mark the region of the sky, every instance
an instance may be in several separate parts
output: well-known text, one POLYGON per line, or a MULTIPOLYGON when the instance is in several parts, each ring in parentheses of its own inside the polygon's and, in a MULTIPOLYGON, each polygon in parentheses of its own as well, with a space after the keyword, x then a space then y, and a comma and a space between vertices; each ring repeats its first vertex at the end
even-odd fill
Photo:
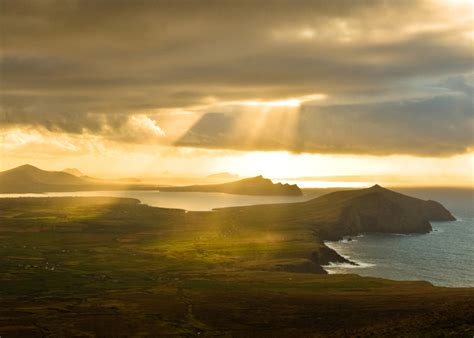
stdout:
POLYGON ((404 185, 437 185, 474 186, 474 60, 474 3, 468 0, 425 0, 245 1, 162 1, 0 0, 0 171, 27 163, 49 170, 75 167, 90 175, 104 177, 158 177, 165 172, 183 176, 200 176, 225 171, 244 176, 263 175, 273 178, 315 177, 336 181, 384 180, 404 185))

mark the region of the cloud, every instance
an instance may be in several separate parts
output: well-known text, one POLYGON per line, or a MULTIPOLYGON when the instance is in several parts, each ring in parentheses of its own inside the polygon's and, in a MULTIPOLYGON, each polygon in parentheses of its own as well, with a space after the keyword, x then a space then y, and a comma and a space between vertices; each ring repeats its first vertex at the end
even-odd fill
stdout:
MULTIPOLYGON (((7 134, 9 129, 13 135, 20 135, 15 131, 24 124, 30 127, 36 127, 36 132, 53 133, 62 134, 66 133, 76 135, 90 135, 105 138, 112 141, 117 141, 129 143, 164 143, 169 142, 164 131, 160 127, 155 120, 144 114, 117 114, 83 113, 65 112, 61 113, 37 114, 33 112, 25 110, 22 114, 18 114, 7 112, 0 112, 0 130, 7 134)), ((39 140, 42 138, 35 138, 39 140)))
MULTIPOLYGON (((426 89, 426 83, 434 84, 472 72, 472 18, 469 3, 453 6, 438 0, 414 1, 345 0, 327 1, 280 0, 270 1, 157 1, 3 0, 0 11, 2 54, 0 58, 0 128, 29 126, 59 133, 93 134, 124 142, 167 142, 186 132, 187 122, 172 123, 171 134, 153 113, 157 109, 200 111, 210 105, 229 102, 284 100, 318 93, 327 95, 331 107, 303 109, 282 137, 271 136, 271 127, 260 136, 248 135, 244 148, 287 149, 298 151, 391 153, 396 152, 446 154, 465 150, 470 117, 463 113, 436 111, 437 104, 448 109, 459 104, 464 107, 467 99, 433 92, 438 98, 414 101, 403 98, 404 108, 397 108, 398 97, 426 89), (373 137, 395 137, 376 146, 360 131, 349 129, 350 124, 367 129, 373 137), (416 136, 423 123, 428 123, 433 129, 425 143, 436 144, 440 151, 426 145, 416 136), (345 105, 341 103, 359 97, 378 102, 371 105, 345 105), (348 138, 355 141, 351 147, 334 130, 348 128, 348 138), (458 133, 440 130, 449 122, 460 128, 458 133), (318 136, 305 129, 305 123, 318 130, 318 136), (292 137, 294 129, 305 137, 292 137), (422 89, 417 85, 421 78, 425 82, 422 89), (405 146, 397 135, 405 135, 405 146), (436 110, 429 116, 427 109, 436 110), (379 132, 383 125, 386 133, 379 132)), ((178 144, 240 148, 230 135, 235 135, 234 115, 213 116, 197 124, 178 144)), ((271 116, 246 116, 247 124, 286 120, 288 112, 271 116)), ((279 128, 280 122, 271 122, 272 128, 279 128)))
POLYGON ((156 141, 156 140, 160 141, 166 136, 165 133, 156 122, 156 121, 144 115, 132 115, 128 120, 126 124, 122 125, 118 131, 112 129, 107 131, 109 138, 121 141, 141 143, 145 142, 156 141))
POLYGON ((405 81, 422 76, 441 76, 453 73, 461 73, 472 67, 472 40, 463 36, 472 27, 466 24, 465 17, 456 12, 459 19, 455 21, 453 12, 426 1, 271 1, 240 1, 236 2, 198 1, 171 2, 167 1, 7 1, 2 2, 1 14, 3 55, 0 60, 2 80, 2 105, 15 108, 12 101, 20 101, 39 114, 77 110, 83 112, 128 112, 133 110, 166 107, 189 107, 201 104, 210 96, 219 100, 272 99, 303 95, 317 92, 331 95, 388 90, 398 81, 405 81))
POLYGON ((105 151, 100 138, 92 136, 84 137, 78 137, 77 135, 65 134, 61 134, 42 131, 32 128, 22 128, 14 127, 6 129, 0 129, 0 153, 4 155, 8 154, 14 157, 23 157, 33 159, 43 158, 54 159, 60 157, 64 157, 82 155, 84 152, 97 154, 105 151))
POLYGON ((299 111, 288 114, 280 112, 268 113, 260 127, 240 122, 251 118, 252 112, 216 113, 206 113, 176 144, 180 146, 248 150, 286 150, 294 152, 337 154, 358 154, 381 155, 404 154, 423 156, 447 156, 472 151, 474 147, 473 87, 456 79, 451 79, 447 82, 453 91, 453 94, 396 101, 344 104, 312 105, 303 106, 299 111))

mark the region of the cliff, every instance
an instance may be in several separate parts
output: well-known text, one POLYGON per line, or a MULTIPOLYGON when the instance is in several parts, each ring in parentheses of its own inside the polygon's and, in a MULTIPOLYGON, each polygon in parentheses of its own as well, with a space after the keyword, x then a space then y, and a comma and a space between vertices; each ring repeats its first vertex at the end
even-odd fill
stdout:
POLYGON ((391 233, 426 233, 432 230, 430 221, 451 221, 455 219, 450 212, 439 203, 434 201, 427 201, 400 194, 376 185, 368 189, 335 193, 328 196, 326 202, 340 204, 339 216, 333 223, 319 228, 319 236, 324 239, 339 239, 343 236, 350 235, 355 235, 366 232, 391 233))
POLYGON ((217 209, 226 219, 231 219, 240 224, 251 224, 256 227, 276 229, 287 236, 291 233, 298 234, 297 241, 307 237, 310 231, 319 249, 306 252, 305 260, 295 264, 280 265, 277 267, 290 271, 321 272, 321 266, 332 262, 351 263, 331 249, 324 245, 324 240, 338 240, 345 236, 352 236, 363 233, 426 233, 431 231, 430 221, 451 221, 455 219, 451 213, 439 203, 434 201, 426 201, 401 194, 376 185, 367 189, 335 192, 304 202, 298 203, 266 205, 217 209))

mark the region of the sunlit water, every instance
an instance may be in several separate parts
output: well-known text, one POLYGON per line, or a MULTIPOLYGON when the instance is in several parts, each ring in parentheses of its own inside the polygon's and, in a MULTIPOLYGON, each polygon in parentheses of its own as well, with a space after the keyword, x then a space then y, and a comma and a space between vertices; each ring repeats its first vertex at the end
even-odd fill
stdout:
MULTIPOLYGON (((358 263, 358 267, 343 265, 325 267, 331 273, 356 273, 362 275, 388 278, 398 280, 425 280, 441 286, 474 287, 474 190, 450 190, 442 189, 432 190, 426 189, 422 190, 406 189, 400 192, 425 199, 433 199, 442 203, 459 219, 454 222, 432 223, 434 231, 428 234, 401 235, 367 234, 354 238, 350 241, 328 242, 327 244, 346 257, 358 263)), ((199 211, 213 210, 213 208, 260 204, 300 202, 316 196, 250 196, 213 193, 138 191, 94 191, 36 194, 4 194, 0 197, 19 197, 34 196, 38 197, 73 196, 110 196, 135 198, 151 206, 199 211)))
POLYGON ((274 179, 273 181, 276 183, 291 184, 295 184, 299 186, 297 187, 304 188, 337 188, 341 187, 348 188, 365 188, 369 187, 374 184, 369 182, 341 181, 334 181, 312 180, 305 180, 299 179, 301 180, 283 179, 274 179))
POLYGON ((130 191, 92 191, 70 192, 54 192, 39 194, 0 194, 0 197, 53 197, 76 196, 88 197, 97 196, 123 197, 139 199, 143 203, 152 206, 158 207, 184 209, 190 211, 208 211, 214 208, 262 204, 285 203, 300 202, 312 198, 307 196, 262 196, 236 195, 221 193, 180 192, 139 191, 128 190, 130 191))
POLYGON ((433 232, 426 234, 403 235, 367 234, 352 238, 352 241, 327 242, 328 245, 344 256, 360 264, 359 268, 348 265, 336 265, 325 268, 331 273, 355 273, 367 276, 373 276, 399 280, 425 280, 439 286, 474 287, 474 206, 473 193, 464 191, 459 192, 425 191, 417 191, 413 190, 406 193, 424 198, 429 198, 437 200, 444 204, 456 217, 458 221, 450 222, 432 222, 433 232))

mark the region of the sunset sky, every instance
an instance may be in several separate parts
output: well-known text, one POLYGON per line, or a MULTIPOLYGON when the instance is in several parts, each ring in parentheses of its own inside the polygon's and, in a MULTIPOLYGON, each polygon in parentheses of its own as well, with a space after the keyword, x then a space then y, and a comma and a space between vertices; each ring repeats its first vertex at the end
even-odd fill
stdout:
POLYGON ((406 185, 439 185, 472 186, 474 181, 474 47, 474 6, 471 0, 323 1, 144 1, 53 1, 0 0, 0 171, 28 163, 50 170, 75 167, 90 175, 104 177, 158 177, 166 171, 183 176, 199 176, 226 171, 245 176, 262 174, 274 178, 341 176, 344 181, 365 181, 369 176, 406 185))

